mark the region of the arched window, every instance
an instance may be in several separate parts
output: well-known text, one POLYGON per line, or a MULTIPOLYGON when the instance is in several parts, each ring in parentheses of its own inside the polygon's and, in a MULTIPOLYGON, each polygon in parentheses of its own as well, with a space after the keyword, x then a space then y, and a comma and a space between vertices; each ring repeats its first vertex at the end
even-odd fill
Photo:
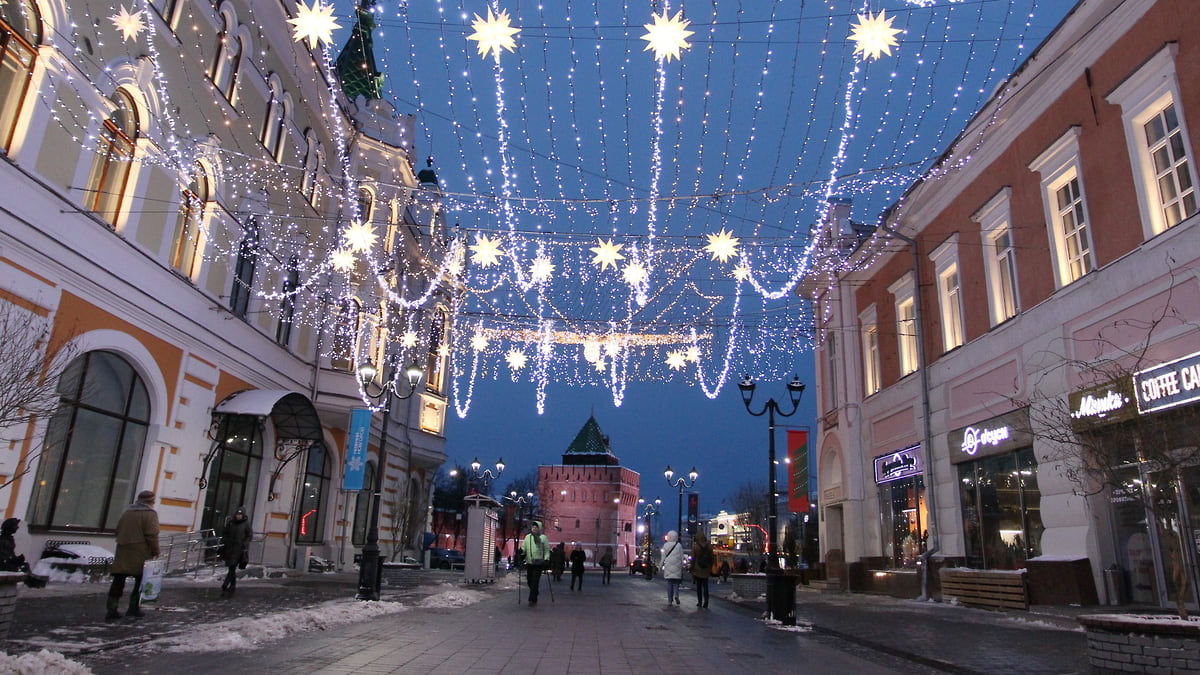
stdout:
POLYGON ((178 18, 180 9, 184 3, 184 0, 156 0, 152 3, 156 8, 167 25, 173 33, 177 28, 178 18))
POLYGON ((331 464, 328 453, 323 443, 317 442, 309 448, 296 522, 297 526, 295 538, 297 544, 315 544, 323 542, 324 518, 323 507, 324 495, 328 492, 331 475, 331 464))
POLYGON ((371 222, 374 208, 374 196, 370 189, 363 187, 358 190, 357 196, 358 216, 361 222, 371 222))
POLYGON ((217 36, 216 52, 210 72, 210 77, 215 87, 231 104, 235 103, 235 95, 238 76, 242 44, 234 33, 236 25, 229 16, 223 15, 224 28, 217 36))
POLYGON ((318 147, 316 151, 316 160, 312 169, 313 175, 312 185, 310 187, 310 191, 307 196, 310 204, 314 209, 319 211, 321 204, 322 187, 318 172, 320 167, 324 165, 324 152, 318 147))
POLYGON ((256 219, 251 215, 246 222, 244 236, 239 246, 234 272, 234 278, 230 296, 230 309, 235 316, 245 318, 252 288, 259 248, 259 236, 256 219))
POLYGON ((356 298, 345 298, 340 304, 336 324, 333 330, 333 342, 331 352, 331 367, 338 370, 349 371, 353 369, 361 324, 361 304, 356 298))
POLYGON ((115 108, 110 117, 104 122, 94 161, 87 184, 85 208, 96 213, 112 225, 116 224, 122 205, 138 135, 139 123, 136 106, 129 94, 119 89, 112 98, 115 108))
POLYGON ((145 385, 131 365, 119 355, 106 351, 92 351, 78 357, 65 369, 58 383, 59 405, 49 422, 32 495, 28 520, 33 527, 60 529, 113 530, 123 510, 133 499, 150 420, 150 402, 145 385))
POLYGON ((299 284, 299 273, 298 269, 299 263, 296 257, 292 256, 289 261, 286 274, 281 291, 282 295, 279 320, 275 339, 277 344, 286 347, 290 344, 291 334, 295 311, 296 298, 295 294, 299 284))
POLYGON ((374 462, 368 462, 364 468, 363 489, 359 490, 356 497, 354 518, 352 532, 352 545, 359 546, 365 544, 370 520, 370 516, 373 500, 373 493, 375 481, 375 466, 374 462))
POLYGON ((220 530, 228 518, 240 507, 250 507, 255 503, 263 453, 263 432, 260 417, 249 415, 224 415, 219 423, 219 432, 216 437, 221 445, 210 468, 201 528, 220 530))
POLYGON ((447 342, 447 328, 448 322, 445 308, 439 308, 434 312, 431 325, 425 377, 427 390, 433 393, 440 394, 444 387, 444 376, 445 346, 447 342))
POLYGON ((203 166, 198 163, 193 167, 195 172, 188 186, 181 191, 180 205, 171 252, 170 265, 193 281, 199 264, 201 245, 201 229, 207 204, 210 200, 209 187, 209 180, 203 166))
POLYGON ((6 152, 10 149, 19 116, 30 84, 38 46, 41 42, 41 19, 35 4, 32 0, 7 0, 0 4, 0 74, 0 147, 6 152))
POLYGON ((312 203, 312 195, 316 185, 318 162, 318 147, 316 139, 313 136, 311 131, 306 133, 306 148, 304 169, 300 186, 300 192, 312 203))
POLYGON ((269 81, 270 95, 267 112, 260 135, 261 142, 273 159, 280 160, 284 147, 286 122, 289 115, 288 103, 277 75, 272 75, 269 81))

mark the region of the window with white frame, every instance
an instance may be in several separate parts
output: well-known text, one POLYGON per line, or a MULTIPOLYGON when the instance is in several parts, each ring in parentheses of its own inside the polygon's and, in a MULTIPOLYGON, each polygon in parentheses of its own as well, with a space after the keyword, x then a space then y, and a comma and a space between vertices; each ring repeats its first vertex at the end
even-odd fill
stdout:
POLYGON ((962 345, 965 333, 957 249, 958 233, 954 233, 949 239, 935 249, 929 256, 934 263, 936 273, 943 342, 943 351, 949 351, 962 345))
POLYGON ((42 41, 42 22, 36 3, 29 0, 15 0, 0 4, 0 148, 6 152, 10 149, 20 115, 30 87, 39 47, 42 41))
POLYGON ((1158 234, 1195 214, 1197 210, 1197 199, 1191 165, 1192 152, 1181 104, 1175 61, 1178 43, 1170 43, 1106 97, 1108 102, 1121 106, 1128 151, 1130 156, 1144 233, 1147 238, 1158 234))
POLYGON ((1015 251, 1013 247, 1010 204, 1011 188, 1005 187, 977 212, 971 219, 980 224, 983 246, 984 267, 988 293, 989 316, 993 327, 1015 316, 1019 310, 1017 291, 1015 251))
POLYGON ((917 331, 915 305, 913 275, 909 271, 889 287, 889 291, 895 298, 896 321, 898 354, 900 362, 901 377, 916 371, 918 367, 917 340, 917 331))
POLYGON ((828 392, 827 405, 827 410, 835 410, 838 406, 837 369, 837 348, 836 333, 829 331, 825 346, 827 361, 826 381, 827 385, 826 390, 828 392))
POLYGON ((860 315, 863 367, 863 382, 865 395, 869 396, 879 391, 881 387, 879 346, 879 337, 875 307, 871 306, 860 315))
POLYGON ((1078 137, 1081 129, 1077 126, 1070 129, 1029 165, 1030 169, 1041 174, 1041 186, 1049 239, 1052 245, 1052 259, 1057 287, 1062 288, 1096 268, 1086 202, 1086 195, 1079 167, 1078 137))
POLYGON ((170 265, 185 276, 194 281, 199 265, 203 248, 203 239, 202 235, 206 209, 210 199, 209 180, 204 166, 196 162, 193 166, 193 174, 187 187, 181 190, 180 202, 170 254, 170 265))
POLYGON ((223 13, 222 18, 224 23, 223 30, 217 35, 216 52, 209 74, 214 87, 229 101, 231 105, 236 104, 236 91, 238 80, 240 61, 242 54, 242 43, 235 34, 237 23, 231 16, 223 13))
POLYGON ((273 159, 280 160, 284 149, 286 125, 289 114, 289 107, 287 98, 277 75, 272 75, 269 79, 270 98, 260 137, 261 142, 273 159))

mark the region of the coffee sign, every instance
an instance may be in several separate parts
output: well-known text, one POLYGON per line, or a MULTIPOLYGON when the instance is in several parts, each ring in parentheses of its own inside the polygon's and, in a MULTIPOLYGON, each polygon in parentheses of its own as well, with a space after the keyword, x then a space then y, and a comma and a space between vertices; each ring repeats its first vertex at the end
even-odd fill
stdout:
POLYGON ((1142 371, 1134 375, 1134 381, 1138 410, 1142 413, 1157 411, 1189 403, 1200 399, 1200 352, 1158 367, 1142 371))

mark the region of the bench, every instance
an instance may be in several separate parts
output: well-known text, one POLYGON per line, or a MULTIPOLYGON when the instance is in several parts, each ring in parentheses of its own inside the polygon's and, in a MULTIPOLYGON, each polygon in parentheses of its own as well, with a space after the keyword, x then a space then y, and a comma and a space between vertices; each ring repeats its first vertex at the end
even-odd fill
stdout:
POLYGON ((939 571, 943 599, 954 597, 962 605, 991 609, 1006 609, 1029 610, 1029 601, 1025 571, 991 570, 978 570, 957 568, 945 569, 939 571))
POLYGON ((75 557, 71 558, 54 555, 54 551, 64 546, 78 545, 83 546, 92 546, 91 542, 86 540, 48 540, 44 543, 41 556, 41 560, 46 560, 52 569, 58 569, 70 573, 77 571, 83 572, 91 582, 97 581, 108 575, 113 558, 104 556, 75 557))

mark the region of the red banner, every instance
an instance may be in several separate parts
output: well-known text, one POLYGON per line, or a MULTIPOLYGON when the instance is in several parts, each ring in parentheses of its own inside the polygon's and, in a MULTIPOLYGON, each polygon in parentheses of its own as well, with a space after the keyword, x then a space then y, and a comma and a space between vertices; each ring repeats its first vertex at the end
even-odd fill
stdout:
POLYGON ((788 498, 789 510, 793 513, 806 513, 810 510, 809 498, 808 451, 808 430, 788 429, 787 434, 787 451, 789 460, 788 479, 788 498))

